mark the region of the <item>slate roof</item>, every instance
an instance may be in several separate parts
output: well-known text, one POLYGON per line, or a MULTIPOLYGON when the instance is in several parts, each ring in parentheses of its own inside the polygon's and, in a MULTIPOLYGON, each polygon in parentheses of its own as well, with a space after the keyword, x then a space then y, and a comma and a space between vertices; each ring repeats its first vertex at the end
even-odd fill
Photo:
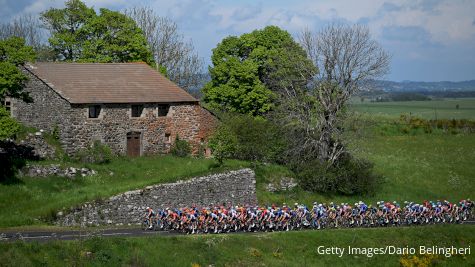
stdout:
POLYGON ((86 103, 159 103, 182 102, 195 102, 199 101, 192 96, 145 63, 37 63, 35 64, 25 64, 27 69, 67 100, 71 103, 77 104, 86 103))

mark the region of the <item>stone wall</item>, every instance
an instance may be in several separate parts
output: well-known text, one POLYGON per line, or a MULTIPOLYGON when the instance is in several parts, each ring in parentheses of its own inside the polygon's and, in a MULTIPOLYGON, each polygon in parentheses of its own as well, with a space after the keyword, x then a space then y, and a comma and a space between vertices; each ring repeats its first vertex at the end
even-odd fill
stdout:
POLYGON ((34 155, 41 159, 54 159, 56 156, 56 148, 47 142, 44 137, 42 131, 34 133, 29 133, 24 139, 20 140, 17 144, 27 146, 33 148, 33 151, 34 155))
POLYGON ((59 135, 63 148, 68 155, 72 155, 81 149, 87 147, 96 140, 106 144, 117 154, 126 154, 127 148, 127 132, 141 132, 141 155, 164 153, 168 153, 177 135, 191 144, 193 153, 196 154, 208 136, 211 121, 216 120, 212 115, 201 107, 198 102, 186 103, 170 103, 170 108, 167 116, 158 116, 158 103, 143 103, 144 109, 141 117, 131 117, 131 104, 101 104, 101 114, 99 118, 88 118, 88 104, 71 104, 56 91, 51 89, 48 85, 25 69, 22 70, 29 78, 25 91, 29 92, 35 103, 28 104, 18 100, 12 101, 12 115, 24 124, 51 132, 55 127, 59 127, 59 135), (170 135, 170 141, 166 136, 170 135))
POLYGON ((28 76, 29 79, 24 90, 33 98, 34 102, 29 104, 17 99, 12 99, 11 110, 11 115, 21 122, 29 126, 45 130, 49 132, 53 131, 55 125, 69 125, 71 122, 71 107, 68 101, 52 90, 42 81, 34 76, 28 71, 26 69, 22 69, 23 73, 28 76))
POLYGON ((159 208, 163 209, 167 207, 188 207, 195 205, 198 207, 205 207, 219 205, 243 205, 248 204, 253 205, 257 204, 255 181, 255 173, 250 169, 242 169, 240 170, 194 178, 190 180, 173 183, 150 186, 140 190, 131 191, 118 195, 112 197, 107 200, 87 203, 65 215, 64 216, 62 211, 58 213, 58 217, 57 224, 65 226, 77 226, 122 225, 140 224, 147 205, 155 209, 159 208))
POLYGON ((41 178, 51 176, 53 175, 61 177, 66 177, 70 179, 74 179, 79 176, 83 177, 95 175, 98 173, 95 170, 87 168, 78 168, 72 167, 62 168, 59 164, 41 165, 31 165, 27 164, 26 166, 19 170, 19 176, 26 176, 36 178, 41 178))

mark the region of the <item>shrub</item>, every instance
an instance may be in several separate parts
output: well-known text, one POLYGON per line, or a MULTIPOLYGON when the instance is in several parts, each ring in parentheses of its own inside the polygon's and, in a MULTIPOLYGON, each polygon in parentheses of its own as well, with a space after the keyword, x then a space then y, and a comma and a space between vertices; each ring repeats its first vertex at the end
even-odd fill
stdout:
POLYGON ((20 131, 20 125, 16 120, 12 118, 7 110, 2 106, 0 106, 0 140, 5 140, 3 139, 11 138, 17 133, 20 131))
POLYGON ((51 135, 55 140, 59 140, 60 138, 60 130, 58 125, 56 124, 55 124, 53 129, 51 133, 51 135))
POLYGON ((317 160, 312 161, 307 163, 303 163, 295 168, 301 187, 307 190, 326 193, 337 193, 347 195, 365 195, 375 193, 383 178, 373 173, 373 164, 367 160, 355 158, 346 153, 336 164, 330 166, 327 162, 323 163, 317 160))
POLYGON ((171 149, 171 153, 175 156, 182 157, 186 157, 190 155, 191 153, 191 147, 187 141, 183 140, 180 139, 178 135, 177 135, 174 143, 171 149))
POLYGON ((0 183, 16 183, 20 181, 16 177, 17 171, 25 166, 28 160, 39 160, 39 157, 33 152, 33 148, 29 146, 25 145, 18 145, 13 142, 9 141, 0 141, 0 150, 2 150, 2 153, 0 153, 0 183))
POLYGON ((226 125, 222 124, 216 130, 213 135, 209 138, 208 144, 212 151, 213 155, 218 161, 220 165, 222 164, 224 159, 232 158, 236 151, 237 143, 237 137, 226 125))
POLYGON ((267 162, 275 162, 282 153, 285 146, 285 142, 279 128, 272 122, 263 118, 256 118, 248 115, 236 114, 229 114, 222 116, 221 121, 236 138, 236 146, 232 157, 243 160, 267 162))
POLYGON ((103 164, 108 163, 112 160, 113 156, 112 152, 108 146, 104 144, 103 144, 99 141, 94 141, 91 146, 78 152, 76 156, 77 160, 83 163, 92 163, 103 164))

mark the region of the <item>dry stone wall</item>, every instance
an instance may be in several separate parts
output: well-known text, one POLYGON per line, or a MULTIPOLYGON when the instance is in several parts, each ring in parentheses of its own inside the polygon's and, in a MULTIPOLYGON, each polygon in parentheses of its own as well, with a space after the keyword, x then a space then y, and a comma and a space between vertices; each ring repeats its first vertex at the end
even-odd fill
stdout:
POLYGON ((198 207, 205 207, 219 205, 243 205, 248 204, 253 205, 257 204, 255 173, 250 169, 240 169, 242 170, 233 171, 201 177, 194 178, 189 180, 172 183, 150 186, 140 190, 131 191, 118 195, 112 197, 107 200, 87 203, 65 215, 62 211, 58 213, 58 217, 57 224, 64 226, 80 226, 84 227, 88 226, 111 225, 126 225, 141 224, 141 219, 145 212, 145 208, 149 206, 155 209, 159 208, 163 209, 169 207, 185 207, 195 205, 198 207))

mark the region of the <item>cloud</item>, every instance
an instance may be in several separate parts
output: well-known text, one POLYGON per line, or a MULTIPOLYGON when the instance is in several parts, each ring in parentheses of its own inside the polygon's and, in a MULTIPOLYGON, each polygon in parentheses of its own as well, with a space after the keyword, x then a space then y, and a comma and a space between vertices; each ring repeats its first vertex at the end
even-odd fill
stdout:
POLYGON ((400 11, 404 8, 399 5, 397 5, 392 3, 384 2, 380 9, 380 12, 389 12, 400 11))
MULTIPOLYGON (((471 0, 358 0, 356 4, 350 0, 315 1, 311 0, 290 1, 286 0, 263 1, 245 0, 236 1, 228 0, 179 0, 175 1, 163 0, 83 0, 88 5, 97 8, 103 7, 115 10, 121 10, 135 6, 150 6, 158 15, 168 17, 177 23, 186 38, 191 38, 202 57, 209 62, 211 51, 223 38, 229 35, 238 35, 273 24, 279 26, 296 36, 304 27, 316 31, 330 22, 357 23, 368 25, 372 35, 396 56, 400 56, 407 64, 411 59, 424 60, 431 60, 436 57, 440 65, 449 66, 454 63, 452 73, 462 73, 462 70, 458 70, 455 63, 460 56, 464 60, 475 57, 473 49, 475 45, 475 1, 471 0), (461 50, 466 51, 463 56, 457 52, 461 50), (457 51, 452 51, 453 47, 457 47, 457 51)), ((37 13, 52 7, 64 7, 64 0, 0 0, 0 22, 9 21, 13 16, 24 13, 37 13)), ((475 59, 463 65, 475 67, 475 59)), ((406 70, 402 69, 395 72, 399 77, 406 70)))
POLYGON ((421 27, 415 26, 385 26, 382 31, 382 37, 386 39, 386 40, 402 42, 414 42, 422 44, 426 44, 430 41, 431 37, 430 33, 421 27))
POLYGON ((250 19, 255 18, 262 12, 262 4, 258 3, 260 4, 256 5, 244 6, 234 10, 233 14, 232 15, 232 19, 236 20, 237 21, 241 21, 250 19))
POLYGON ((434 12, 439 4, 443 3, 443 0, 421 0, 419 4, 419 8, 420 8, 425 11, 430 12, 434 12))
POLYGON ((16 15, 22 11, 24 7, 30 5, 36 1, 34 0, 18 0, 14 1, 6 0, 0 0, 0 22, 6 22, 10 20, 16 15))

